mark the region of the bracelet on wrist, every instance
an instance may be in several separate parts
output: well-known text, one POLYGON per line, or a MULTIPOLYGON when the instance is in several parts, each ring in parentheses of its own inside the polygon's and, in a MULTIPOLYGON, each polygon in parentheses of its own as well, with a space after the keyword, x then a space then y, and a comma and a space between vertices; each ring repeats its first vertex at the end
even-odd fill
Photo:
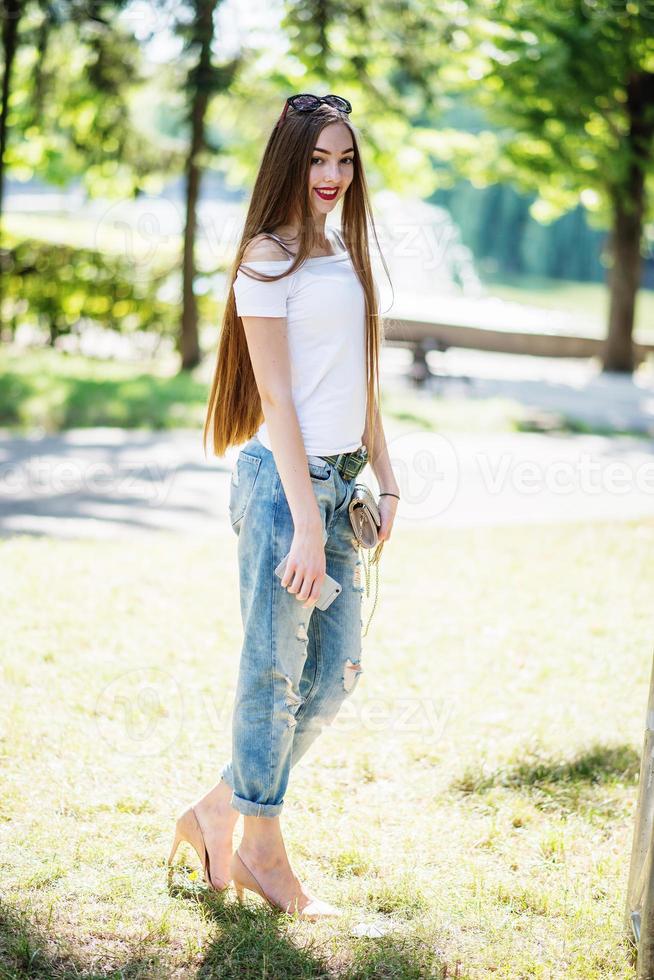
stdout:
POLYGON ((395 497, 399 500, 400 499, 400 495, 392 492, 381 492, 380 491, 379 496, 388 495, 390 495, 395 497))

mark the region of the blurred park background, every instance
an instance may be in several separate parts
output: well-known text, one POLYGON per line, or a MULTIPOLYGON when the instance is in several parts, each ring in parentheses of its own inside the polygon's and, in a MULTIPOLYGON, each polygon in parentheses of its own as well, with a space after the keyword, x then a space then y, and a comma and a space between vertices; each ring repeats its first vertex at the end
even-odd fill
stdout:
POLYGON ((635 961, 624 923, 624 904, 651 656, 654 523, 654 5, 648 0, 297 0, 132 0, 2 0, 0 124, 0 772, 0 977, 254 977, 633 978, 635 961), (403 497, 382 564, 379 603, 362 653, 365 675, 343 713, 293 775, 285 816, 292 861, 313 890, 347 909, 337 925, 297 924, 205 891, 193 851, 166 888, 165 862, 177 813, 215 783, 230 742, 230 712, 241 640, 235 538, 227 519, 229 476, 238 446, 221 459, 202 452, 201 431, 232 259, 263 147, 289 93, 338 93, 351 100, 374 207, 373 263, 383 302, 382 406, 389 449, 403 497))

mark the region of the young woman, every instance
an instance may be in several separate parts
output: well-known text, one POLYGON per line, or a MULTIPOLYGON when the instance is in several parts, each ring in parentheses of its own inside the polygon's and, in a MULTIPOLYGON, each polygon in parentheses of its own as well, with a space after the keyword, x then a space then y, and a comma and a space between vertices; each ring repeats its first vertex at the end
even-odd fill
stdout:
POLYGON ((204 431, 204 444, 211 428, 215 455, 222 456, 230 446, 244 444, 232 470, 229 509, 231 524, 238 537, 240 603, 244 632, 232 726, 232 759, 224 765, 218 784, 178 818, 170 864, 179 840, 187 839, 201 856, 208 885, 222 891, 232 878, 240 899, 245 887, 257 892, 272 905, 307 918, 338 914, 338 909, 314 897, 294 875, 284 845, 279 818, 291 769, 358 684, 361 673, 361 559, 347 512, 357 474, 369 460, 380 485, 381 542, 390 537, 400 492, 390 464, 379 408, 379 349, 382 342, 365 220, 372 217, 355 130, 347 118, 352 106, 345 98, 302 94, 288 99, 265 148, 237 255, 234 261, 204 431), (315 607, 326 572, 340 583, 343 590, 325 611, 315 607), (325 219, 342 202, 342 234, 328 232, 325 219), (244 815, 243 838, 232 856, 232 835, 239 813, 244 815), (281 582, 273 570, 289 555, 281 582))

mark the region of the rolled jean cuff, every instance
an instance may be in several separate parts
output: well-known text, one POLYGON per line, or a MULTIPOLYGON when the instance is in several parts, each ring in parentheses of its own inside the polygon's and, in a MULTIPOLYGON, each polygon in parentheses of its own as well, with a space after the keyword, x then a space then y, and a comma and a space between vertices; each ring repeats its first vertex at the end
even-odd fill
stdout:
POLYGON ((284 803, 272 804, 266 804, 256 803, 238 796, 234 791, 231 800, 231 805, 241 813, 247 816, 266 817, 276 817, 281 811, 284 803))
POLYGON ((283 803, 275 804, 264 804, 256 803, 238 796, 234 791, 233 778, 233 772, 231 762, 228 762, 224 767, 221 773, 221 777, 232 790, 231 805, 241 813, 250 816, 264 816, 273 817, 278 815, 282 811, 283 803))

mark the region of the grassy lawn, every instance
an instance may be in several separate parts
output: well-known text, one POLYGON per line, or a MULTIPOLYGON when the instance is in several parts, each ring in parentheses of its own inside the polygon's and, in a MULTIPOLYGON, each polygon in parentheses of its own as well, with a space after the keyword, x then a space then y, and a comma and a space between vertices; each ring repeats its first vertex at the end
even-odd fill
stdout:
POLYGON ((118 426, 130 428, 166 429, 181 426, 196 426, 202 423, 208 394, 207 382, 188 374, 176 374, 175 369, 160 363, 140 364, 65 354, 48 348, 19 352, 14 348, 0 349, 0 426, 17 433, 37 426, 51 433, 78 426, 118 426))
MULTIPOLYGON (((209 370, 213 370, 214 356, 208 357, 191 375, 176 374, 176 364, 167 364, 162 360, 148 366, 67 354, 47 348, 20 353, 14 348, 0 348, 0 427, 18 434, 36 426, 52 433, 76 426, 118 426, 131 428, 165 429, 179 427, 197 427, 203 425, 209 390, 209 370)), ((458 431, 515 431, 521 427, 524 414, 518 402, 507 398, 439 400, 428 392, 384 394, 383 407, 389 416, 399 422, 432 430, 443 429, 458 431)))
MULTIPOLYGON (((214 355, 209 356, 190 374, 177 373, 176 358, 161 358, 146 364, 96 359, 45 348, 19 352, 16 348, 0 347, 0 428, 14 434, 24 434, 35 428, 52 434, 72 427, 109 426, 162 430, 180 427, 200 429, 204 422, 214 355)), ((629 434, 649 438, 646 432, 587 423, 563 412, 540 413, 507 396, 481 397, 438 395, 428 389, 393 388, 387 385, 382 392, 382 408, 385 418, 401 427, 437 431, 489 433, 527 431, 571 432, 605 434, 629 434)))
POLYGON ((283 820, 294 867, 316 893, 346 908, 344 921, 311 925, 271 913, 254 899, 242 910, 233 897, 205 893, 195 854, 183 844, 175 877, 168 888, 165 865, 177 813, 215 783, 230 746, 230 712, 241 640, 236 571, 236 538, 228 528, 211 528, 204 539, 159 534, 105 542, 48 540, 20 536, 0 542, 0 588, 3 599, 1 672, 3 793, 0 802, 0 977, 56 978, 126 977, 351 978, 634 978, 623 928, 624 903, 652 649, 654 520, 627 523, 468 529, 398 526, 383 555, 380 602, 363 649, 364 676, 343 711, 293 772, 283 820), (361 921, 383 927, 378 938, 355 935, 361 921))

